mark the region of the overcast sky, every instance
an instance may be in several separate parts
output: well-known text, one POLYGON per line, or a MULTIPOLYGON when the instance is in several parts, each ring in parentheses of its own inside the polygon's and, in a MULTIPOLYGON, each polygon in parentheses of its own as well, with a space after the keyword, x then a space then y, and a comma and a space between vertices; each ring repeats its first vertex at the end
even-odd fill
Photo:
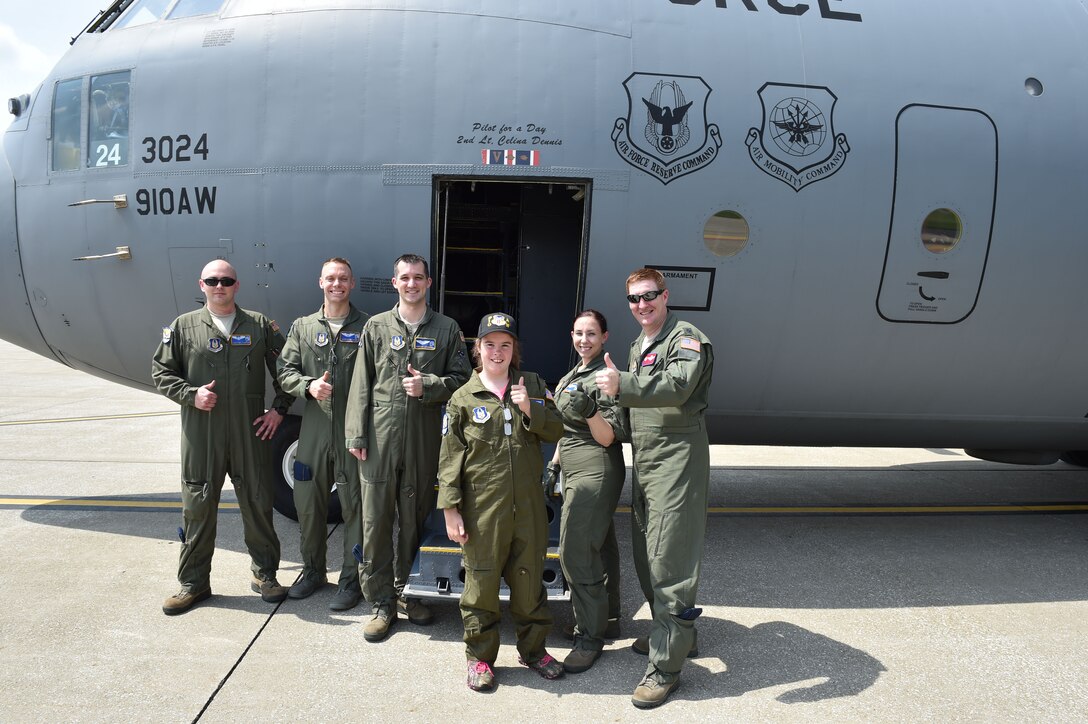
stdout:
POLYGON ((11 118, 7 113, 6 99, 25 93, 32 93, 68 48, 70 39, 79 32, 103 9, 110 5, 109 0, 39 0, 35 2, 17 2, 13 0, 2 0, 0 11, 0 111, 3 115, 0 125, 0 130, 6 127, 11 118))

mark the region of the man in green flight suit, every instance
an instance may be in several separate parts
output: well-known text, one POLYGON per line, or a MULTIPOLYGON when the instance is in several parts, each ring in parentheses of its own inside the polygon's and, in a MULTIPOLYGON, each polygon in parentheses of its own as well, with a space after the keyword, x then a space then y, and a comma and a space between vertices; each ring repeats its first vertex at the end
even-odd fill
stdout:
POLYGON ((399 608, 413 624, 428 625, 434 618, 422 601, 404 599, 402 594, 417 552, 425 519, 436 507, 436 485, 443 405, 472 373, 466 354, 463 335, 456 321, 428 309, 426 295, 432 283, 425 258, 408 253, 395 260, 392 282, 400 300, 392 310, 370 317, 364 328, 346 410, 346 447, 360 462, 363 534, 362 591, 374 614, 364 629, 364 638, 373 643, 384 639, 395 622, 399 608), (394 562, 393 527, 395 517, 399 523, 394 562))
POLYGON ((629 408, 633 461, 632 524, 633 554, 640 585, 654 615, 650 636, 636 640, 631 648, 650 657, 646 672, 633 694, 632 703, 640 709, 660 706, 678 685, 683 659, 697 654, 694 622, 701 612, 695 605, 705 533, 709 469, 709 447, 705 419, 713 368, 713 351, 710 341, 696 327, 677 318, 667 307, 668 293, 663 275, 655 269, 641 268, 627 278, 628 300, 632 314, 643 330, 629 350, 629 372, 619 372, 606 352, 606 367, 596 373, 595 382, 603 394, 614 397, 621 406, 629 408))
POLYGON ((229 474, 238 499, 246 545, 251 557, 252 589, 268 602, 279 603, 288 593, 275 579, 280 560, 280 544, 273 527, 273 484, 268 443, 286 414, 291 398, 281 390, 274 371, 284 340, 276 323, 261 314, 236 307, 237 273, 225 260, 215 260, 205 265, 198 284, 207 299, 206 307, 179 316, 164 332, 153 358, 152 376, 158 390, 181 406, 182 441, 181 446, 183 526, 178 574, 181 590, 162 604, 166 615, 180 614, 211 595, 209 579, 217 525, 217 512, 225 475, 229 474), (266 369, 271 375, 276 396, 271 409, 264 411, 266 369))
POLYGON ((350 293, 355 283, 350 262, 335 256, 323 263, 318 283, 323 293, 323 306, 316 313, 297 319, 292 325, 280 361, 279 380, 285 392, 306 401, 294 468, 294 500, 300 526, 300 548, 303 564, 302 578, 289 589, 288 596, 297 599, 306 598, 326 583, 327 519, 332 486, 336 485, 343 515, 343 558, 337 593, 328 605, 332 611, 353 609, 361 597, 358 565, 352 549, 362 543, 358 464, 343 446, 345 412, 361 334, 367 316, 350 303, 350 293))

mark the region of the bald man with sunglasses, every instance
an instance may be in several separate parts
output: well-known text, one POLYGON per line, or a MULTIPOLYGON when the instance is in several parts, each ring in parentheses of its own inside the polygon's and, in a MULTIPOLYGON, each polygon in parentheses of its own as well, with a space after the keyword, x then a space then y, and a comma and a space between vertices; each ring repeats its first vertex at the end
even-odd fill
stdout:
POLYGON ((153 358, 152 375, 157 390, 181 406, 182 440, 181 444, 183 527, 178 531, 182 541, 178 570, 179 592, 164 601, 163 610, 167 615, 178 615, 211 596, 210 572, 215 543, 218 507, 225 476, 229 474, 237 495, 245 540, 251 559, 251 588, 267 602, 277 603, 286 599, 287 591, 276 579, 280 558, 280 544, 273 527, 273 482, 269 443, 293 400, 279 387, 276 364, 285 341, 276 323, 263 315, 236 306, 237 274, 232 265, 223 260, 213 260, 204 267, 198 284, 206 299, 205 307, 179 316, 164 332, 153 358), (264 410, 266 372, 271 376, 275 397, 271 409, 264 410))

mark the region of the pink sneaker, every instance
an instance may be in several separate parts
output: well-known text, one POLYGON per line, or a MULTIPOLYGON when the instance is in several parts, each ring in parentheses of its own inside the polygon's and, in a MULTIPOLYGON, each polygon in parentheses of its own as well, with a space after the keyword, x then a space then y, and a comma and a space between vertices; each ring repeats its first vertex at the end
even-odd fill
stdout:
POLYGON ((496 685, 496 678, 490 666, 485 662, 474 659, 468 660, 468 669, 467 686, 474 691, 490 691, 494 689, 496 685))
POLYGON ((564 669, 563 664, 546 652, 540 658, 532 661, 527 661, 519 656, 519 663, 528 667, 535 671, 544 678, 551 680, 563 677, 564 673, 564 669))

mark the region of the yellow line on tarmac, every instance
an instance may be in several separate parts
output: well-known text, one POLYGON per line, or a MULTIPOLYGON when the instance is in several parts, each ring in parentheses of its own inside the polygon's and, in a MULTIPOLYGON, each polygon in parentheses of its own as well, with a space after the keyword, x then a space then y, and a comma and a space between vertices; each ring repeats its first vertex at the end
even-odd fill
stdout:
POLYGON ((0 426, 18 426, 40 424, 79 422, 118 419, 141 418, 163 416, 178 415, 180 411, 167 411, 165 412, 133 413, 113 415, 91 416, 82 417, 29 420, 8 421, 0 422, 0 426))
MULTIPOLYGON (((1058 504, 982 505, 925 505, 903 506, 757 506, 735 507, 708 507, 708 514, 739 515, 757 515, 826 514, 849 515, 880 514, 967 514, 990 513, 1057 512, 1088 512, 1088 503, 1064 503, 1058 504)), ((617 512, 628 514, 631 510, 629 506, 617 507, 617 512)))

